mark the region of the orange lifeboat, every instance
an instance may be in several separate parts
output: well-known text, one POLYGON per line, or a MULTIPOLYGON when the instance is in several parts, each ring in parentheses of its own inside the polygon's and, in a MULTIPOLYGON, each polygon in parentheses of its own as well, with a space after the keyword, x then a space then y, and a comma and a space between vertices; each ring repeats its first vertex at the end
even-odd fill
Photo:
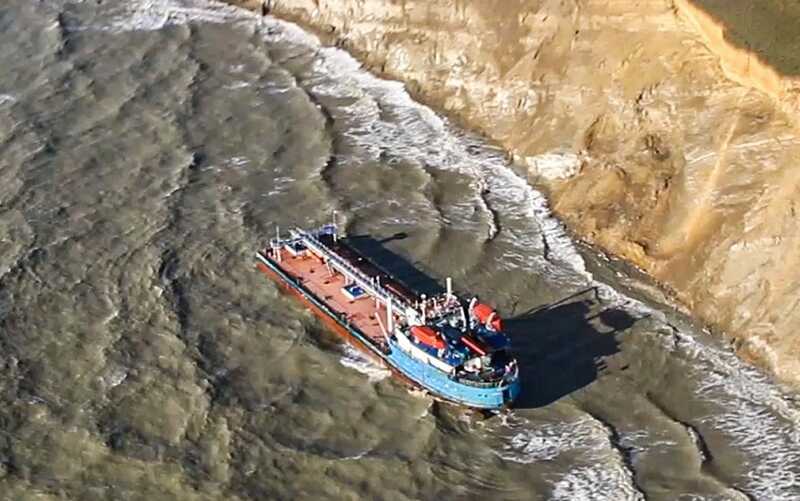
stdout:
POLYGON ((472 308, 472 313, 478 321, 482 324, 490 326, 494 330, 498 332, 502 330, 502 320, 493 308, 485 304, 478 303, 472 308))
POLYGON ((444 349, 446 345, 441 335, 434 329, 428 326, 413 326, 411 329, 411 334, 422 343, 437 349, 444 349))

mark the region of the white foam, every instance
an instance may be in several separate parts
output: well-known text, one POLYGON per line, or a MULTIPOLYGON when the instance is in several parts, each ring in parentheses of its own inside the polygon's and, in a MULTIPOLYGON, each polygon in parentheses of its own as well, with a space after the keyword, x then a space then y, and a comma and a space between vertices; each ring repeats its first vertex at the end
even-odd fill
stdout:
POLYGON ((370 383, 375 383, 384 380, 392 374, 389 370, 374 363, 353 347, 349 345, 345 344, 343 350, 343 355, 340 359, 340 363, 344 366, 357 371, 362 374, 366 375, 370 383))
POLYGON ((233 7, 222 3, 205 0, 129 0, 124 2, 119 2, 110 16, 103 16, 103 21, 87 26, 70 28, 79 30, 84 29, 105 31, 119 33, 137 31, 157 31, 170 26, 185 25, 191 22, 214 23, 226 23, 246 20, 255 21, 258 17, 243 9, 233 7))
MULTIPOLYGON (((514 433, 500 451, 495 451, 496 455, 505 460, 525 464, 543 461, 551 461, 567 454, 576 467, 554 481, 553 499, 583 500, 587 499, 643 499, 633 481, 633 475, 624 462, 620 452, 611 442, 610 431, 606 425, 587 414, 582 415, 576 419, 565 419, 548 423, 533 423, 511 413, 500 424, 501 428, 514 433)), ((635 442, 640 435, 622 436, 623 441, 635 442)))
POLYGON ((350 456, 345 456, 339 459, 339 460, 344 461, 356 461, 360 460, 365 457, 365 456, 371 452, 371 450, 366 450, 350 456))
MULTIPOLYGON (((431 395, 425 390, 417 387, 411 386, 406 386, 406 390, 408 394, 415 398, 426 399, 431 395)), ((429 401, 433 404, 433 399, 429 401)), ((427 408, 426 411, 427 413, 427 408)))
POLYGON ((733 486, 755 498, 779 501, 797 500, 800 489, 800 410, 790 395, 761 371, 743 361, 727 347, 709 342, 703 342, 673 326, 663 312, 622 294, 605 284, 599 284, 600 295, 613 306, 643 317, 650 317, 656 325, 660 324, 670 335, 661 335, 664 350, 677 351, 676 355, 693 359, 687 379, 696 383, 695 391, 699 398, 716 403, 717 409, 700 420, 731 439, 731 446, 740 449, 746 457, 747 478, 745 483, 733 486))
POLYGON ((227 160, 227 165, 234 167, 240 167, 245 166, 250 163, 249 159, 245 157, 235 156, 237 157, 232 157, 227 160))
POLYGON ((701 462, 705 462, 709 459, 706 455, 703 442, 701 437, 697 431, 693 427, 689 426, 684 426, 684 428, 694 444, 700 456, 701 462))
POLYGON ((0 94, 0 107, 10 104, 14 104, 17 100, 15 97, 9 94, 0 94))
POLYGON ((515 433, 503 447, 501 451, 495 451, 496 455, 505 460, 525 464, 556 459, 560 455, 572 450, 579 449, 590 451, 603 446, 603 436, 598 434, 598 429, 591 426, 588 421, 580 421, 549 424, 541 424, 525 423, 526 427, 515 433))
POLYGON ((105 385, 108 389, 113 388, 121 384, 127 379, 128 375, 128 371, 121 367, 113 366, 108 368, 105 374, 99 377, 99 378, 105 385))
POLYGON ((619 501, 627 501, 644 500, 642 494, 631 485, 629 477, 624 470, 607 467, 601 464, 583 466, 572 470, 556 483, 550 499, 554 501, 606 501, 610 500, 619 501))
POLYGON ((244 81, 235 81, 235 82, 228 84, 227 84, 223 87, 228 90, 238 90, 244 88, 250 87, 252 85, 250 82, 244 81))
POLYGON ((676 331, 674 335, 678 341, 676 348, 697 361, 694 365, 698 382, 695 391, 703 398, 717 403, 720 409, 702 418, 701 421, 732 438, 731 445, 746 452, 745 466, 747 470, 747 478, 745 484, 735 486, 759 499, 768 499, 778 501, 798 499, 800 488, 800 411, 770 379, 759 371, 743 362, 732 352, 700 343, 693 338, 676 331))

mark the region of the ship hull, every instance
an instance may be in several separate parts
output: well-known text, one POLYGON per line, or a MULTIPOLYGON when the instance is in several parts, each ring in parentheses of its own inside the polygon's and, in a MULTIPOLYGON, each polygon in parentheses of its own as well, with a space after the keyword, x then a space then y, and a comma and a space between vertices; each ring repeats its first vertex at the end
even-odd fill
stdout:
POLYGON ((309 308, 328 328, 378 364, 389 369, 396 378, 413 387, 424 390, 437 398, 455 404, 473 408, 491 410, 509 407, 519 393, 520 387, 518 379, 505 386, 477 387, 457 382, 438 370, 415 359, 401 349, 390 344, 388 350, 382 350, 356 327, 350 324, 281 267, 279 263, 261 253, 257 253, 257 268, 309 308))
POLYGON ((393 348, 388 356, 390 363, 398 369, 405 377, 413 380, 415 384, 424 388, 431 393, 452 402, 469 407, 492 410, 507 407, 516 399, 520 390, 520 385, 518 379, 505 386, 476 386, 464 384, 451 379, 448 375, 430 365, 416 359, 400 348, 393 348))

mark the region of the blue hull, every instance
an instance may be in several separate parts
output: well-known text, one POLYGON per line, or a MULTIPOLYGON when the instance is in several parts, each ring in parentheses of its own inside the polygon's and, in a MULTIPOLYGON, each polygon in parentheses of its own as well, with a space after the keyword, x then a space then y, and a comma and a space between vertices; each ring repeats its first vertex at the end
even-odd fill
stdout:
POLYGON ((413 358, 397 346, 393 346, 391 351, 387 357, 388 362, 406 377, 435 396, 466 406, 483 409, 499 409, 509 406, 520 393, 520 383, 518 378, 503 386, 481 387, 464 384, 451 379, 448 375, 426 363, 413 358))

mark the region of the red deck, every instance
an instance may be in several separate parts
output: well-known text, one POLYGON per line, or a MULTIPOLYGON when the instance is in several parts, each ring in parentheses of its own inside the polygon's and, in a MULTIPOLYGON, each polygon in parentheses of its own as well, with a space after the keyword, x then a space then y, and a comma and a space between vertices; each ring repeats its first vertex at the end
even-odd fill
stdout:
POLYGON ((293 256, 286 250, 282 248, 280 266, 284 271, 297 279, 306 288, 323 301, 335 312, 345 314, 352 325, 358 328, 362 333, 376 344, 382 347, 386 345, 385 339, 376 315, 380 313, 383 326, 387 327, 387 313, 385 308, 382 304, 378 306, 375 300, 367 295, 355 300, 351 300, 343 293, 342 289, 346 284, 345 277, 338 273, 332 271, 317 257, 311 254, 303 256, 293 256))

